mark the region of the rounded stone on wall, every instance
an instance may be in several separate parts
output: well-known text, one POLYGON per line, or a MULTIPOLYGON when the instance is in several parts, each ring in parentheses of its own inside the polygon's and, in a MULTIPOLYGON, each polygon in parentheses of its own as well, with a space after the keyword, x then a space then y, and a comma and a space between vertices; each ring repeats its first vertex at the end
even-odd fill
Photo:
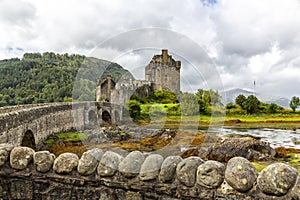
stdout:
POLYGON ((300 176, 298 175, 296 182, 292 190, 292 195, 295 200, 300 200, 300 176))
POLYGON ((158 154, 152 154, 147 157, 141 167, 140 174, 139 173, 140 180, 144 180, 143 181, 156 179, 157 175, 158 176, 163 160, 164 160, 162 156, 158 154))
POLYGON ((295 184, 297 179, 298 173, 296 169, 290 166, 283 163, 275 163, 268 166, 264 169, 263 169, 258 177, 258 186, 262 192, 269 195, 278 196, 282 196, 288 193, 289 190, 293 188, 295 184))
POLYGON ((217 188, 221 185, 224 180, 225 168, 224 164, 221 163, 216 161, 210 161, 207 161, 200 165, 197 170, 197 183, 202 186, 208 188, 208 189, 217 188))
POLYGON ((120 155, 116 153, 111 151, 106 151, 103 156, 98 165, 97 170, 98 175, 102 176, 103 177, 109 177, 114 175, 118 169, 118 166, 121 161, 122 161, 123 157, 120 155))
POLYGON ((159 177, 159 179, 163 182, 167 182, 172 180, 175 175, 176 168, 178 163, 180 163, 182 160, 183 159, 179 156, 169 156, 163 161, 160 172, 159 177))
POLYGON ((12 152, 10 151, 15 147, 11 144, 5 143, 1 143, 3 144, 0 144, 0 150, 4 150, 8 152, 12 152))
POLYGON ((134 151, 130 153, 125 157, 125 158, 119 165, 119 170, 121 174, 125 177, 129 178, 137 176, 139 173, 142 165, 144 161, 144 157, 142 153, 139 151, 134 151))
POLYGON ((36 170, 40 172, 46 172, 50 170, 52 166, 55 159, 55 155, 51 153, 48 151, 37 151, 39 152, 35 152, 33 156, 34 164, 36 166, 36 170))
POLYGON ((186 186, 191 187, 195 185, 196 177, 196 172, 198 167, 203 161, 201 158, 192 156, 194 157, 189 157, 184 159, 177 165, 176 172, 177 178, 182 184, 186 186))
POLYGON ((56 173, 61 174, 66 174, 72 172, 72 170, 76 168, 78 164, 79 159, 77 155, 73 153, 64 153, 60 155, 55 159, 53 166, 53 169, 56 173))
POLYGON ((227 166, 225 172, 225 179, 230 186, 236 190, 240 192, 245 192, 251 189, 256 181, 257 179, 258 173, 256 169, 252 164, 251 162, 246 159, 242 157, 234 157, 228 161, 227 166))
POLYGON ((21 170, 26 168, 28 164, 32 161, 33 155, 35 151, 32 149, 28 147, 16 147, 12 149, 10 156, 10 164, 13 169, 16 169, 21 170))
POLYGON ((103 155, 103 151, 101 149, 95 148, 94 148, 83 153, 79 161, 77 169, 79 173, 80 174, 85 176, 90 175, 96 170, 97 166, 103 155))
POLYGON ((9 154, 6 150, 0 149, 0 166, 4 165, 7 160, 8 160, 9 154))

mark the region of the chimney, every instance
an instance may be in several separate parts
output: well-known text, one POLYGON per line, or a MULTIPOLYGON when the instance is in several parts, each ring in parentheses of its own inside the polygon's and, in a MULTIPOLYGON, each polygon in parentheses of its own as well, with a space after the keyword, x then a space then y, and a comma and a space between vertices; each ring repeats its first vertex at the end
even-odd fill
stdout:
POLYGON ((168 60, 168 50, 167 49, 163 49, 162 52, 162 60, 165 64, 168 60))

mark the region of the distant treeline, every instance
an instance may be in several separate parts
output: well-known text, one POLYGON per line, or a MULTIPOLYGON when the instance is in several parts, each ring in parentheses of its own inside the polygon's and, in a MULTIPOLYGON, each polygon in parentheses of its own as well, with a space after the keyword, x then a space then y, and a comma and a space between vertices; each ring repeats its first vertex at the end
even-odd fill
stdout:
POLYGON ((0 63, 0 106, 53 102, 59 102, 77 100, 95 100, 95 90, 98 79, 109 75, 116 81, 125 75, 125 76, 133 78, 131 74, 120 66, 118 64, 94 58, 86 57, 82 55, 74 54, 56 54, 52 52, 46 52, 42 54, 38 53, 25 53, 22 59, 16 58, 1 60, 0 63))

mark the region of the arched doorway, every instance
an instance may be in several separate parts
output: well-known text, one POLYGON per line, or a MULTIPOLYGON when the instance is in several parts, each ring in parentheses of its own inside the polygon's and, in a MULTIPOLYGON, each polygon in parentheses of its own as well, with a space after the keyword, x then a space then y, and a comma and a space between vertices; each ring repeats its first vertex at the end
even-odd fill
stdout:
POLYGON ((104 111, 102 114, 102 119, 104 122, 111 123, 111 117, 109 113, 110 112, 104 111))
POLYGON ((31 130, 27 130, 24 135, 21 146, 29 147, 35 150, 37 150, 36 148, 35 139, 32 131, 31 130))

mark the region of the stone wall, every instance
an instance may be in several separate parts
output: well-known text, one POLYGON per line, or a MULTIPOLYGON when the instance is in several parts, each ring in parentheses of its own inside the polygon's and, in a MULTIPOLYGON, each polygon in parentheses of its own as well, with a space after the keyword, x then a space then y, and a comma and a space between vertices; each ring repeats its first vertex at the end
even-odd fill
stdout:
POLYGON ((177 156, 171 156, 164 158, 160 155, 156 154, 145 155, 138 151, 134 151, 126 155, 120 155, 111 151, 104 152, 100 149, 91 149, 84 153, 81 158, 71 153, 64 153, 57 157, 47 151, 40 151, 36 152, 27 147, 13 147, 4 143, 0 147, 0 199, 105 199, 109 200, 114 199, 169 199, 237 199, 257 199, 261 200, 268 199, 300 199, 300 182, 297 170, 285 164, 277 163, 270 165, 259 174, 249 161, 241 157, 232 158, 226 165, 215 161, 205 161, 196 156, 183 159, 177 156))

